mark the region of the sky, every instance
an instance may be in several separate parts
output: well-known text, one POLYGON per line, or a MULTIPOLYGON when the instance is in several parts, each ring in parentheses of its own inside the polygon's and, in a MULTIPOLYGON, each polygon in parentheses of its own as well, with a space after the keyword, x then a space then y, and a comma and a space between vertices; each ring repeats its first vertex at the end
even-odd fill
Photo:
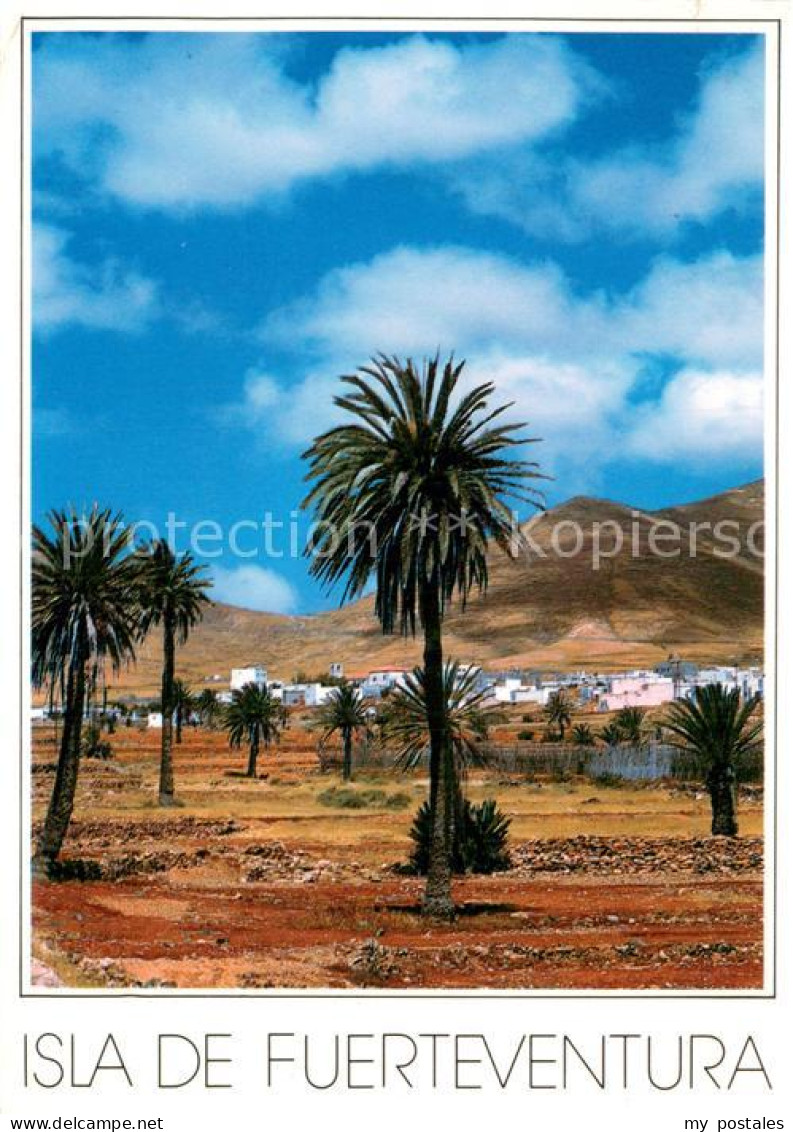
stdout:
POLYGON ((713 494, 762 475, 764 48, 762 37, 744 34, 92 33, 34 35, 32 189, 33 225, 33 516, 39 522, 50 508, 98 502, 165 534, 167 515, 214 577, 216 598, 257 609, 299 614, 335 606, 339 595, 317 587, 300 552, 311 520, 297 510, 305 492, 303 452, 314 436, 339 419, 332 402, 343 376, 379 352, 420 359, 438 352, 466 359, 465 381, 490 380, 539 442, 526 451, 550 478, 544 486, 549 507, 577 494, 598 495, 648 510, 713 494), (252 525, 270 521, 267 537, 252 525))

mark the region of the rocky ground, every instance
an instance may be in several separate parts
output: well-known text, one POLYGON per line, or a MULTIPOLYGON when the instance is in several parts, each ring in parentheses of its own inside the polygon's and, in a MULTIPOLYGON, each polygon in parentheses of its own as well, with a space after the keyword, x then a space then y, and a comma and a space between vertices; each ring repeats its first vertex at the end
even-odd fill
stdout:
MULTIPOLYGON (((33 885, 34 986, 43 992, 59 985, 144 991, 171 987, 246 990, 287 988, 690 989, 760 988, 763 984, 763 882, 762 795, 755 788, 741 793, 741 838, 710 838, 708 799, 696 785, 608 789, 586 782, 543 783, 488 772, 468 779, 465 788, 475 800, 494 795, 511 818, 511 870, 493 876, 458 878, 453 888, 459 914, 452 924, 428 923, 419 914, 423 880, 404 874, 411 814, 427 792, 421 777, 363 777, 351 787, 384 799, 368 808, 340 809, 327 789, 336 779, 320 774, 306 738, 295 732, 255 782, 241 777, 239 753, 229 754, 223 735, 190 734, 175 756, 180 805, 166 811, 156 806, 157 735, 125 732, 113 738, 114 759, 83 765, 75 810, 57 878, 33 885), (395 792, 408 799, 400 809, 388 804, 395 792)), ((48 750, 40 745, 33 779, 35 819, 40 822, 50 789, 48 750)))

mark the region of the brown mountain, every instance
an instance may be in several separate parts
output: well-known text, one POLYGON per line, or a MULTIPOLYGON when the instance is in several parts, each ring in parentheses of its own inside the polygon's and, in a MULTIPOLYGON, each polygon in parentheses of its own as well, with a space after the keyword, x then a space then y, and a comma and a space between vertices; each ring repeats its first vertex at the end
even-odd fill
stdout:
MULTIPOLYGON (((524 527, 530 551, 513 558, 494 548, 490 555, 490 584, 486 595, 472 598, 464 612, 457 605, 449 612, 445 629, 446 654, 498 668, 517 666, 564 670, 583 666, 602 669, 657 663, 671 652, 700 661, 760 660, 763 642, 763 559, 746 544, 753 533, 759 551, 764 510, 764 481, 758 481, 698 502, 650 513, 605 500, 579 496, 536 517, 524 527), (732 553, 731 537, 739 539, 738 553, 732 553)), ((412 665, 420 659, 420 642, 382 635, 373 616, 373 598, 365 598, 342 609, 311 616, 283 616, 216 604, 178 655, 178 672, 197 688, 216 673, 226 687, 230 667, 252 662, 264 663, 272 676, 290 679, 296 671, 324 672, 331 661, 342 661, 349 673, 387 664, 412 665)), ((114 686, 149 694, 157 693, 160 660, 158 643, 154 639, 143 647, 137 666, 114 680, 114 686)))

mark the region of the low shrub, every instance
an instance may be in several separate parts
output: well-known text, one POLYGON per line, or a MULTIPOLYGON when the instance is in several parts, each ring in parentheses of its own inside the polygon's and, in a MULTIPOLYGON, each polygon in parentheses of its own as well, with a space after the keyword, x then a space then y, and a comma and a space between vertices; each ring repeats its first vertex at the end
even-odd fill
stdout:
POLYGON ((611 772, 603 772, 596 775, 592 776, 592 781, 601 787, 608 788, 617 788, 625 785, 626 780, 620 776, 611 772))
POLYGON ((401 792, 391 793, 378 788, 358 789, 340 786, 332 786, 320 792, 317 796, 317 801, 322 805, 334 808, 347 809, 356 809, 379 808, 393 810, 401 810, 410 805, 411 799, 409 794, 401 792))
POLYGON ((533 740, 535 734, 533 730, 529 729, 520 729, 517 734, 517 739, 523 741, 529 741, 533 740))

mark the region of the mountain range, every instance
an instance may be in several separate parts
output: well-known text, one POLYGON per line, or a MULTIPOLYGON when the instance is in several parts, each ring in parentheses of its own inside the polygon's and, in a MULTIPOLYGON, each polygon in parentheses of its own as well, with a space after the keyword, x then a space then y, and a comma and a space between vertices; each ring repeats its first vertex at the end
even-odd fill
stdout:
MULTIPOLYGON (((608 500, 579 496, 534 517, 522 528, 530 549, 514 557, 494 547, 489 550, 489 584, 486 594, 472 596, 464 610, 455 604, 446 616, 444 637, 446 655, 495 669, 601 670, 654 665, 672 653, 698 662, 761 662, 763 649, 764 579, 761 526, 766 506, 762 479, 694 503, 648 512, 608 500), (599 542, 601 553, 595 570, 593 554, 599 542), (696 525, 696 543, 691 543, 692 524, 696 525)), ((230 667, 261 662, 273 678, 292 679, 297 672, 320 673, 336 660, 351 674, 382 666, 412 666, 420 661, 422 640, 382 635, 373 613, 374 598, 370 596, 333 611, 303 616, 285 616, 214 603, 177 656, 178 674, 194 687, 227 685, 230 667)), ((161 647, 154 636, 142 646, 137 666, 112 678, 113 688, 157 695, 161 647)))

